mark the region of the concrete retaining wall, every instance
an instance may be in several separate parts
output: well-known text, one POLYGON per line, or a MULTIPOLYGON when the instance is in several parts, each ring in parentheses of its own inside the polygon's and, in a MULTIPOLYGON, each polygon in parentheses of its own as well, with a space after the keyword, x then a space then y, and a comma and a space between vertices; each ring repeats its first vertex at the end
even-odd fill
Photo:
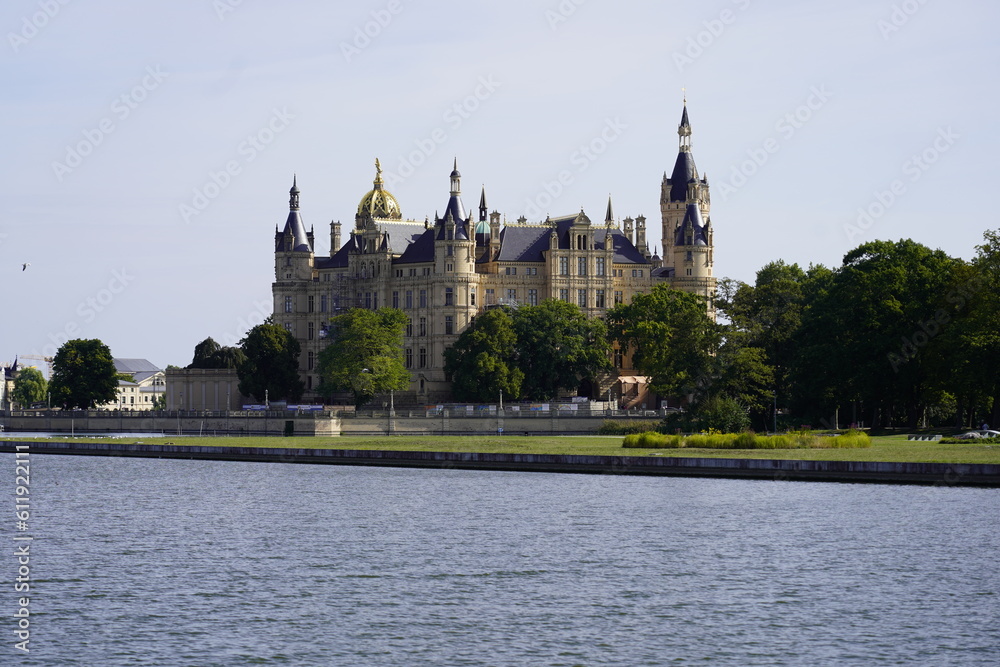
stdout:
POLYGON ((1000 465, 977 464, 904 463, 701 458, 516 454, 390 451, 189 446, 159 444, 24 442, 0 442, 0 452, 15 452, 15 445, 26 445, 31 454, 91 455, 351 465, 575 473, 747 478, 780 481, 820 481, 916 484, 950 486, 1000 486, 1000 465))
MULTIPOLYGON (((287 422, 291 420, 294 434, 307 436, 382 435, 389 433, 404 435, 480 435, 497 434, 501 428, 506 434, 575 435, 595 434, 607 417, 602 414, 584 416, 579 414, 552 412, 523 413, 515 417, 507 415, 475 416, 444 414, 429 414, 422 410, 412 411, 399 410, 392 419, 387 413, 370 413, 366 416, 346 416, 342 418, 329 413, 299 415, 279 411, 261 412, 249 411, 181 413, 82 411, 71 415, 59 412, 38 416, 15 413, 3 419, 5 429, 12 432, 101 433, 153 433, 199 435, 284 435, 287 422)), ((651 429, 660 421, 660 417, 631 417, 613 417, 648 422, 651 429)))
POLYGON ((146 412, 124 413, 97 411, 88 411, 65 417, 57 412, 50 416, 12 416, 4 420, 4 426, 7 431, 20 432, 48 432, 73 434, 125 432, 130 433, 154 433, 198 435, 230 434, 235 436, 252 435, 283 435, 290 420, 294 435, 311 436, 335 436, 340 434, 340 418, 308 415, 298 415, 274 411, 268 413, 235 411, 228 413, 186 413, 180 416, 175 414, 146 412))

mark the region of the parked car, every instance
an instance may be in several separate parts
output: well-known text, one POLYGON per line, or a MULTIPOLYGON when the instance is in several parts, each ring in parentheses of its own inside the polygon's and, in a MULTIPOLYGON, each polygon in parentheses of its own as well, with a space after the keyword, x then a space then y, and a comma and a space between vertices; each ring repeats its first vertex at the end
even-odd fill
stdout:
POLYGON ((994 430, 974 430, 954 437, 961 439, 988 439, 1000 437, 1000 431, 994 430))

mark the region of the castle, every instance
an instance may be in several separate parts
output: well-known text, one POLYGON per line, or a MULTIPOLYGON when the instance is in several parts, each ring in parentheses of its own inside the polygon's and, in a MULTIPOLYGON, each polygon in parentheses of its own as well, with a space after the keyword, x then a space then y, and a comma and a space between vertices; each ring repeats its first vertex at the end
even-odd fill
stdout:
MULTIPOLYGON (((324 346, 329 318, 352 308, 399 307, 408 317, 404 340, 404 361, 411 373, 410 398, 419 404, 449 400, 451 387, 444 374, 444 352, 481 310, 496 305, 535 305, 548 298, 576 303, 589 317, 602 317, 606 311, 661 282, 711 298, 715 292, 713 241, 708 180, 698 173, 691 151, 691 128, 685 103, 679 130, 679 150, 671 175, 664 173, 661 190, 662 257, 648 248, 645 216, 626 217, 619 228, 609 200, 603 224, 593 222, 582 209, 578 214, 532 222, 522 217, 513 223, 501 222, 501 213, 488 211, 484 186, 476 212, 465 209, 457 160, 450 176, 450 192, 443 214, 422 221, 404 218, 398 200, 385 189, 378 159, 373 188, 359 200, 353 228, 343 240, 340 221, 330 222, 330 257, 315 255, 313 230, 307 231, 300 212, 300 192, 294 179, 290 194, 289 213, 283 229, 275 228, 275 272, 273 321, 289 330, 301 344, 300 373, 305 385, 304 401, 318 399, 317 359, 324 346)), ((594 396, 603 396, 613 384, 620 384, 614 395, 636 399, 642 395, 644 378, 636 378, 627 353, 614 350, 615 373, 591 390, 594 396)))

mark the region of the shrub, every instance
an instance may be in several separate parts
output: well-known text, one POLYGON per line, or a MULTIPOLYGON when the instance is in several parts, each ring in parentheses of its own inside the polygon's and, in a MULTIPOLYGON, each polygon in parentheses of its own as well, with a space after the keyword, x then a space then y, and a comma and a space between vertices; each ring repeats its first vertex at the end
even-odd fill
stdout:
POLYGON ((620 435, 639 434, 650 431, 651 426, 650 422, 646 421, 616 420, 604 420, 598 429, 596 434, 603 435, 620 435))
POLYGON ((625 448, 638 448, 642 447, 640 440, 640 434, 629 434, 624 438, 622 446, 625 448))
POLYGON ((736 400, 724 395, 710 397, 695 409, 695 418, 702 429, 717 429, 722 432, 729 433, 738 433, 750 428, 750 419, 745 408, 736 400))
POLYGON ((733 448, 732 440, 736 436, 724 434, 711 433, 707 434, 699 434, 688 436, 683 439, 683 446, 690 448, 715 449, 729 449, 733 448))
POLYGON ((640 448, 655 449, 678 448, 683 446, 681 436, 675 435, 667 435, 652 431, 648 431, 643 433, 626 435, 622 446, 625 448, 640 448))
POLYGON ((655 432, 627 435, 622 447, 658 449, 680 447, 702 449, 742 449, 746 450, 763 449, 838 448, 862 448, 871 446, 871 440, 866 432, 852 431, 836 437, 820 437, 804 431, 772 436, 761 436, 748 431, 736 434, 725 434, 711 431, 686 437, 666 435, 655 432))
POLYGON ((830 442, 824 442, 822 446, 826 446, 832 448, 867 448, 871 446, 871 440, 869 436, 866 432, 854 430, 850 430, 844 434, 829 438, 823 438, 822 440, 830 442))

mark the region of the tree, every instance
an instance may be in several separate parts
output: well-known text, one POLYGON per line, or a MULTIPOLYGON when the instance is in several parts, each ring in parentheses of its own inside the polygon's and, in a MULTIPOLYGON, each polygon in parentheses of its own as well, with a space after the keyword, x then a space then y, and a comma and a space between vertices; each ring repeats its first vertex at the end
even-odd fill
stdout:
POLYGON ((267 398, 274 400, 298 400, 302 395, 304 387, 298 373, 298 359, 300 352, 300 344, 284 327, 270 323, 263 323, 252 328, 240 342, 241 349, 246 359, 237 369, 239 378, 239 391, 246 396, 251 396, 260 402, 267 398))
POLYGON ((955 422, 957 426, 978 425, 986 417, 991 425, 1000 424, 1000 231, 987 231, 984 235, 984 244, 977 247, 977 255, 970 264, 965 265, 956 272, 946 300, 953 306, 954 321, 943 326, 940 335, 932 340, 926 351, 932 354, 930 371, 936 390, 955 397, 955 422))
POLYGON ((598 319, 589 319, 577 305, 557 300, 549 299, 536 306, 522 306, 512 313, 513 325, 516 336, 517 364, 524 374, 522 395, 530 400, 546 400, 555 397, 560 390, 577 390, 584 381, 597 379, 597 375, 611 369, 609 357, 610 350, 605 323, 598 319))
POLYGON ((902 421, 915 427, 927 403, 933 380, 931 342, 955 316, 955 306, 948 303, 949 288, 963 263, 909 239, 896 242, 876 241, 864 244, 846 254, 841 267, 808 297, 796 343, 798 348, 794 374, 798 386, 808 388, 800 396, 830 411, 845 402, 857 402, 870 412, 870 424, 876 427, 902 421))
POLYGON ((977 287, 969 311, 969 317, 975 323, 970 344, 975 362, 982 380, 982 391, 992 400, 991 425, 1000 425, 1000 229, 984 233, 984 243, 977 247, 977 255, 973 262, 977 274, 969 287, 977 287))
POLYGON ((213 338, 209 337, 196 345, 194 349, 194 354, 192 362, 188 367, 190 369, 202 369, 215 368, 212 364, 213 358, 219 351, 221 347, 213 338))
POLYGON ((740 283, 729 300, 715 303, 730 322, 726 330, 726 342, 737 342, 740 346, 759 347, 763 353, 762 363, 772 367, 774 377, 770 389, 776 389, 783 400, 788 398, 788 376, 793 360, 793 339, 801 324, 801 316, 804 305, 804 284, 807 280, 807 274, 796 264, 787 265, 782 259, 768 264, 757 272, 755 286, 740 283))
POLYGON ((517 339, 512 318, 506 308, 494 308, 478 316, 461 334, 455 344, 445 351, 445 374, 452 378, 452 391, 455 398, 461 401, 485 402, 497 400, 501 393, 512 400, 521 397, 521 389, 525 374, 516 364, 517 339))
POLYGON ((98 339, 75 339, 66 342, 59 348, 53 361, 53 375, 49 387, 53 403, 67 409, 79 408, 88 409, 97 405, 116 401, 118 385, 117 373, 109 348, 98 339))
POLYGON ((775 382, 774 366, 768 364, 765 350, 759 347, 743 346, 727 341, 720 348, 716 361, 718 369, 715 381, 707 393, 712 396, 727 396, 742 406, 744 413, 748 412, 759 419, 763 419, 762 424, 767 427, 766 418, 773 401, 775 382))
POLYGON ((377 395, 406 389, 409 385, 410 376, 404 365, 402 350, 403 332, 407 318, 400 309, 383 308, 378 310, 352 309, 331 319, 330 343, 318 356, 318 369, 321 379, 319 391, 327 395, 337 392, 350 392, 354 397, 355 405, 360 407, 377 395))
POLYGON ((747 430, 750 426, 750 421, 746 408, 740 401, 725 395, 717 395, 709 398, 699 405, 694 412, 693 418, 700 428, 705 430, 713 429, 727 433, 737 433, 747 430))
POLYGON ((719 329, 707 314, 707 303, 703 297, 671 288, 664 283, 653 287, 649 294, 636 294, 631 304, 618 305, 607 313, 608 328, 611 338, 619 342, 623 349, 632 349, 633 367, 650 377, 650 387, 659 395, 702 394, 714 381, 713 353, 719 345, 719 329))
POLYGON ((245 355, 241 349, 236 347, 220 346, 213 338, 209 337, 195 346, 193 362, 186 368, 193 369, 237 369, 246 359, 245 355))
POLYGON ((35 403, 45 401, 47 392, 48 384, 44 376, 38 369, 31 367, 22 367, 18 373, 14 383, 11 398, 13 402, 23 409, 29 408, 35 403))

